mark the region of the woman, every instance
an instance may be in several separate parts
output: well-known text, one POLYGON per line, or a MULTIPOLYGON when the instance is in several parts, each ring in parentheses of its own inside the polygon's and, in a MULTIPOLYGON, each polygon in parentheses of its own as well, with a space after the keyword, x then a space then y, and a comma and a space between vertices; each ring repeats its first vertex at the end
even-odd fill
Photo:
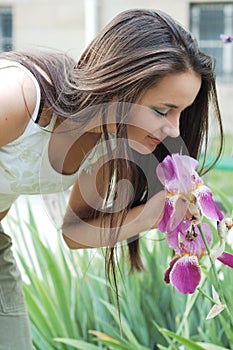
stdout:
MULTIPOLYGON (((70 248, 78 248, 106 246, 106 260, 107 272, 115 274, 114 248, 119 241, 127 241, 132 269, 142 270, 137 236, 142 232, 156 227, 163 213, 165 194, 155 177, 155 166, 169 153, 184 152, 194 157, 199 156, 203 141, 208 142, 209 110, 211 106, 220 134, 220 145, 216 161, 222 149, 222 127, 216 93, 212 59, 200 52, 196 42, 189 33, 167 15, 159 11, 134 9, 121 13, 106 26, 84 52, 77 64, 67 55, 52 53, 35 54, 10 52, 1 55, 0 84, 0 158, 0 220, 4 218, 12 204, 20 194, 53 193, 65 190, 73 185, 62 229, 64 238, 70 248)), ((2 232, 0 236, 0 272, 0 290, 1 304, 0 323, 1 349, 14 348, 26 350, 32 348, 30 334, 21 286, 21 280, 10 249, 12 240, 2 232)))

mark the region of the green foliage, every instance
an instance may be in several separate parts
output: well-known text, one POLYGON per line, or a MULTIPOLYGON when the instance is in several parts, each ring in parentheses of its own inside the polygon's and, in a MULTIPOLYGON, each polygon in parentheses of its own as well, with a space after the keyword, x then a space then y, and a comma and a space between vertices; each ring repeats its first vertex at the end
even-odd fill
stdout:
MULTIPOLYGON (((118 277, 120 298, 121 324, 118 316, 114 293, 110 284, 106 282, 104 268, 104 260, 102 250, 69 251, 60 238, 58 233, 52 241, 39 236, 35 221, 29 206, 29 222, 23 223, 19 218, 8 220, 14 231, 18 230, 21 234, 16 235, 17 256, 24 272, 25 281, 24 288, 32 326, 34 347, 38 350, 102 349, 131 350, 182 349, 182 343, 188 349, 232 349, 233 340, 232 329, 227 320, 225 311, 214 319, 206 321, 206 316, 213 304, 198 292, 192 295, 182 295, 163 281, 163 274, 169 264, 172 252, 160 234, 155 231, 141 238, 141 252, 146 271, 141 273, 129 274, 127 265, 120 253, 119 266, 121 272, 118 277), (119 333, 122 326, 122 335, 119 333)), ((228 267, 220 265, 224 276, 223 286, 230 311, 233 312, 233 273, 228 267)), ((200 286, 207 294, 211 296, 211 276, 204 275, 200 286)), ((227 247, 229 252, 233 252, 231 247, 227 247)))
POLYGON ((229 199, 222 190, 218 188, 218 187, 211 184, 209 186, 212 192, 219 197, 219 200, 226 214, 224 215, 229 216, 231 216, 233 211, 233 204, 232 200, 229 199))
POLYGON ((177 340, 180 343, 186 346, 187 349, 194 350, 205 350, 205 348, 204 348, 192 341, 181 336, 176 334, 176 333, 169 331, 166 329, 159 328, 159 330, 161 333, 170 337, 173 339, 177 340))
MULTIPOLYGON (((224 133, 224 147, 223 154, 220 160, 217 164, 216 167, 206 174, 205 178, 205 182, 209 185, 217 185, 219 190, 225 193, 229 196, 233 197, 232 174, 232 169, 233 163, 232 152, 233 152, 232 145, 232 134, 228 134, 224 133), (228 165, 229 170, 223 169, 227 167, 221 167, 220 164, 224 159, 227 159, 228 165)), ((216 155, 216 150, 219 144, 219 137, 213 137, 209 142, 209 149, 208 153, 210 157, 216 155)), ((207 164, 208 167, 208 161, 207 164)))
POLYGON ((165 329, 159 328, 160 332, 166 336, 168 336, 176 340, 181 344, 185 346, 185 349, 190 350, 227 350, 227 348, 223 347, 217 346, 214 344, 212 344, 200 342, 197 343, 193 341, 178 335, 165 329))

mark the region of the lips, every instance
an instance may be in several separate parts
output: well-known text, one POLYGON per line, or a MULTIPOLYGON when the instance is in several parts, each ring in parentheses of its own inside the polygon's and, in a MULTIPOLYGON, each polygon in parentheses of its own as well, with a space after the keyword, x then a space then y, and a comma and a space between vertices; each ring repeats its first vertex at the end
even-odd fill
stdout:
POLYGON ((157 145, 161 143, 162 142, 158 139, 154 137, 148 135, 148 137, 153 144, 157 145))

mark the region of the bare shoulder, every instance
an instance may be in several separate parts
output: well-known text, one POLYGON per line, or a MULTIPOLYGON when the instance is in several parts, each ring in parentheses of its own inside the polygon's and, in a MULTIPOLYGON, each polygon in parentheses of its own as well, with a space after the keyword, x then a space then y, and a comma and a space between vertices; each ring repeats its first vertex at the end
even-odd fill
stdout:
POLYGON ((24 131, 36 105, 36 88, 34 83, 27 73, 17 67, 0 67, 0 147, 18 138, 24 131))

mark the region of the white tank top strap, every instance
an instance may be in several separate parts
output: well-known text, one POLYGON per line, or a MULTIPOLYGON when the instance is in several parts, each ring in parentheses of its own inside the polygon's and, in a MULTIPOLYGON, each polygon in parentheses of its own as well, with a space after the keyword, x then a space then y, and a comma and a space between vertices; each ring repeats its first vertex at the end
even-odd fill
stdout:
POLYGON ((41 128, 51 132, 55 129, 54 128, 57 118, 57 115, 54 113, 53 113, 49 124, 45 127, 41 127, 41 128))

